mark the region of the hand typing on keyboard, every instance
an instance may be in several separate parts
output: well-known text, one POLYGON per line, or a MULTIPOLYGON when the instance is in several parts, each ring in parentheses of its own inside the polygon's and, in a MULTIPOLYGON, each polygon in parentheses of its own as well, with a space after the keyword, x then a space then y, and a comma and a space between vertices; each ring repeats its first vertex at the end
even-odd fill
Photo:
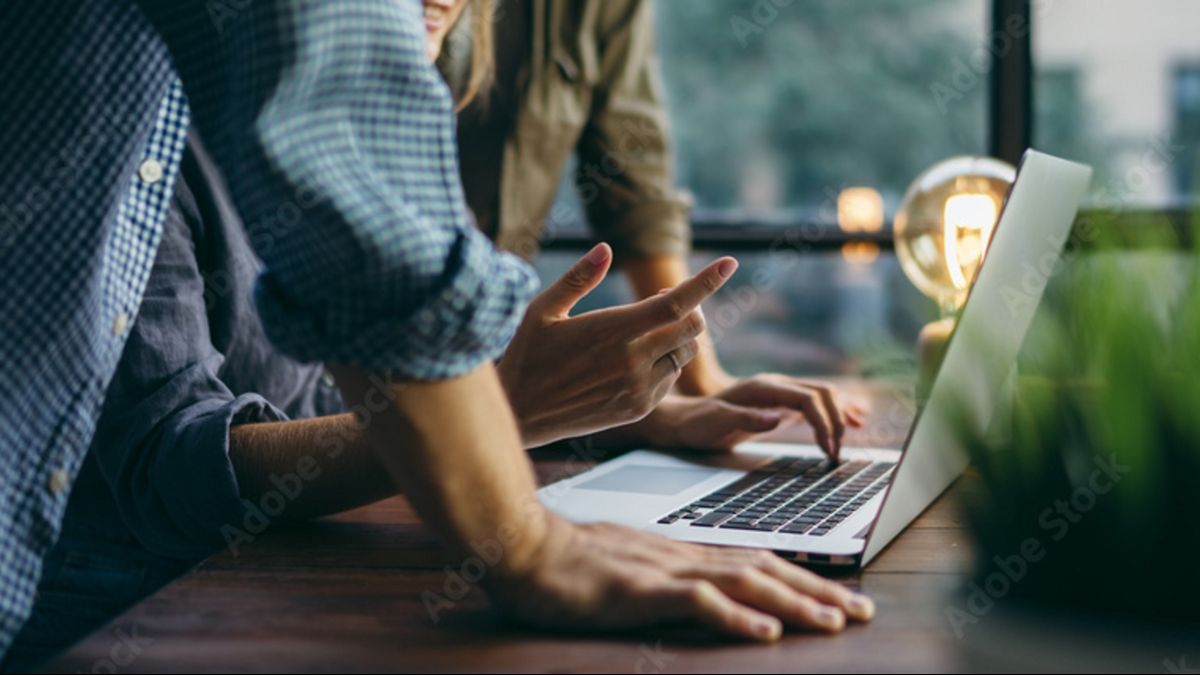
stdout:
POLYGON ((649 416, 631 427, 641 440, 660 448, 727 451, 759 434, 773 430, 790 417, 801 417, 811 425, 819 445, 834 462, 838 462, 842 438, 847 427, 861 427, 864 421, 861 408, 841 404, 833 388, 827 384, 768 374, 743 379, 716 395, 704 397, 669 396, 649 416))

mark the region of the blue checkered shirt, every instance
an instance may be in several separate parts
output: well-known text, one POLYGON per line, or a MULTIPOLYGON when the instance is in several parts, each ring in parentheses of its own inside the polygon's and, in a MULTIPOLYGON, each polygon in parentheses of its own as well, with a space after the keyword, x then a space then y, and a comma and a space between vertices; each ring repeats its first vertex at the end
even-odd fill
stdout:
POLYGON ((495 250, 466 220, 456 164, 452 101, 428 60, 418 0, 54 0, 4 0, 0 10, 0 656, 28 614, 43 555, 56 538, 69 489, 91 439, 105 389, 117 363, 154 259, 189 123, 195 126, 221 168, 265 268, 255 299, 269 335, 280 349, 301 360, 345 363, 420 380, 462 375, 502 351, 537 283, 527 266, 495 250))

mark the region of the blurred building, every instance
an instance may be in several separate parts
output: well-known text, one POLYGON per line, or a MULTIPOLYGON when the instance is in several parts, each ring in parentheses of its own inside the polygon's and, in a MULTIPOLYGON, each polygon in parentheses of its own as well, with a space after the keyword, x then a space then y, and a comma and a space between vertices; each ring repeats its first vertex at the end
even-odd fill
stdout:
MULTIPOLYGON (((1050 101, 1070 101, 1083 107, 1078 122, 1089 133, 1078 141, 1092 144, 1094 153, 1106 153, 1109 187, 1124 190, 1129 203, 1154 206, 1173 205, 1197 195, 1197 154, 1200 148, 1200 3, 1193 0, 1149 0, 1142 2, 1079 0, 1041 0, 1035 3, 1034 58, 1044 98, 1050 101)), ((1036 131, 1038 144, 1052 151, 1063 142, 1053 128, 1036 131)))

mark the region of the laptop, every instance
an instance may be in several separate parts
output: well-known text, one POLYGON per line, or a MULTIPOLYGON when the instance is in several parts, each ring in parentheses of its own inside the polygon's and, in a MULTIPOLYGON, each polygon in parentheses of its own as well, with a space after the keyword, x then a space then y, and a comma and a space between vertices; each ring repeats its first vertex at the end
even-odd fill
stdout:
POLYGON ((814 444, 748 443, 725 455, 690 455, 638 449, 539 490, 539 498, 551 510, 575 522, 615 522, 678 540, 714 545, 768 549, 796 561, 835 566, 865 566, 951 485, 969 463, 963 437, 986 432, 1013 372, 1019 350, 1069 234, 1091 176, 1090 167, 1028 149, 1006 199, 985 258, 945 350, 943 360, 901 448, 842 448, 842 463, 832 466, 814 444))

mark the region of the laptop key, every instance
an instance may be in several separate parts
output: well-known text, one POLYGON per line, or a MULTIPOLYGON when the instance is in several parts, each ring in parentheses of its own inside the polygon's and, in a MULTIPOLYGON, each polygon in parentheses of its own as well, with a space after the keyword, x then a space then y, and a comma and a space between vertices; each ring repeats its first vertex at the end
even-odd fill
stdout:
POLYGON ((737 522, 731 521, 720 526, 721 529, 726 529, 752 531, 771 531, 775 528, 754 522, 739 521, 737 522))
POLYGON ((693 521, 691 525, 697 527, 713 527, 717 526, 733 517, 737 513, 734 511, 713 511, 693 521))

